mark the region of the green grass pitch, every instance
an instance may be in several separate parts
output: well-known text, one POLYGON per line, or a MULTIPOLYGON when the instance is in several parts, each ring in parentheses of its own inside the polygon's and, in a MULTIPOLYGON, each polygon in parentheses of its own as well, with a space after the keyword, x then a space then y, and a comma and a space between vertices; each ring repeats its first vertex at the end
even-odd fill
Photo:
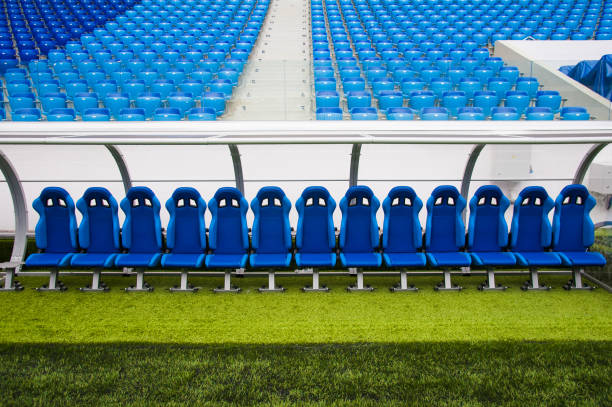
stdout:
POLYGON ((240 294, 213 294, 210 289, 221 284, 221 278, 190 278, 191 283, 204 287, 198 294, 170 293, 165 289, 178 283, 178 278, 146 278, 157 289, 152 293, 125 293, 122 289, 135 281, 127 277, 103 277, 112 290, 107 293, 79 293, 77 288, 90 282, 88 277, 62 277, 69 289, 66 293, 38 293, 31 289, 46 282, 42 277, 20 278, 27 290, 17 293, 0 293, 3 314, 0 318, 0 371, 1 405, 313 405, 508 406, 612 406, 612 296, 601 288, 592 292, 564 291, 565 276, 543 276, 541 280, 555 287, 551 292, 522 292, 519 288, 525 277, 497 277, 499 282, 511 287, 505 292, 477 292, 481 277, 459 277, 452 279, 466 288, 463 292, 433 292, 437 277, 415 277, 410 280, 422 289, 417 293, 390 293, 386 288, 397 281, 392 277, 366 277, 366 281, 379 289, 372 293, 347 293, 343 289, 355 279, 347 277, 321 277, 332 290, 328 293, 302 293, 299 288, 311 281, 308 277, 276 278, 288 291, 283 294, 260 294, 255 290, 266 282, 265 278, 233 279, 244 291, 240 294))

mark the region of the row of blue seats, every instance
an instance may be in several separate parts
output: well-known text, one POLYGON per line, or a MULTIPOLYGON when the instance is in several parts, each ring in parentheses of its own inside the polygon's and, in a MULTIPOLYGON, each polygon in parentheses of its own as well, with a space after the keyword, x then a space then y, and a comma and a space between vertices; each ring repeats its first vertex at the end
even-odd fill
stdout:
MULTIPOLYGON (((383 113, 388 109, 410 107, 420 112, 427 107, 424 117, 443 119, 457 116, 462 108, 462 118, 473 119, 492 117, 491 108, 502 105, 509 109, 496 109, 496 117, 504 115, 511 119, 519 118, 525 113, 525 118, 550 120, 560 111, 562 99, 557 91, 541 91, 537 78, 520 77, 517 67, 504 67, 501 58, 491 58, 487 49, 478 50, 474 40, 468 49, 429 49, 426 40, 417 45, 425 48, 415 49, 416 44, 410 41, 400 54, 398 47, 402 38, 394 37, 394 42, 390 41, 385 30, 370 34, 361 25, 360 17, 351 2, 341 2, 342 15, 335 0, 329 0, 324 10, 322 3, 313 3, 312 24, 323 23, 320 31, 313 35, 313 56, 318 52, 329 52, 329 56, 314 57, 316 104, 319 113, 318 118, 338 118, 337 110, 340 106, 340 96, 337 92, 336 73, 335 68, 339 69, 348 108, 352 118, 363 119, 376 119, 378 115, 373 107, 369 89, 378 101, 377 105, 383 113), (359 24, 351 27, 349 37, 343 24, 347 13, 359 24), (326 38, 328 27, 332 34, 334 50, 333 56, 326 38), (335 15, 340 25, 333 27, 329 20, 330 13, 335 15), (475 57, 467 57, 468 50, 472 52, 483 51, 475 57), (416 57, 426 52, 431 53, 430 58, 416 57), (354 35, 360 42, 358 47, 353 41, 354 35), (409 103, 405 105, 403 97, 409 97, 409 103), (343 53, 340 59, 336 53, 339 49, 343 53), (456 62, 465 66, 452 67, 456 62), (436 59, 437 66, 433 66, 432 59, 436 59), (474 107, 482 109, 465 109, 467 107, 474 107), (495 77, 503 72, 504 77, 495 77), (475 73, 479 77, 468 77, 475 73), (441 108, 433 109, 437 104, 441 108), (426 86, 432 90, 425 91, 426 86)), ((370 10, 365 0, 360 10, 370 10)))
POLYGON ((77 229, 73 200, 63 188, 46 187, 32 205, 40 217, 36 227, 36 243, 41 252, 29 256, 24 264, 28 267, 86 267, 97 268, 120 267, 150 268, 154 267, 197 268, 202 267, 228 269, 245 268, 248 260, 252 268, 289 268, 294 257, 297 267, 329 268, 335 266, 337 253, 343 268, 379 268, 384 263, 391 268, 421 268, 427 266, 444 269, 473 266, 488 268, 518 266, 531 268, 564 266, 568 267, 601 266, 606 262, 601 254, 587 251, 594 241, 594 227, 589 215, 596 202, 583 185, 570 185, 564 188, 554 203, 542 187, 526 187, 515 200, 509 238, 505 215, 510 203, 497 186, 488 185, 479 188, 471 200, 467 239, 462 218, 466 202, 454 186, 438 186, 427 201, 427 220, 424 236, 419 219, 422 202, 411 187, 394 187, 382 204, 385 216, 382 237, 375 216, 381 204, 368 186, 350 187, 340 202, 342 218, 338 240, 334 231, 333 213, 337 204, 324 187, 307 187, 295 204, 299 217, 295 238, 295 252, 288 215, 292 205, 279 187, 262 187, 250 204, 254 217, 250 242, 246 216, 249 205, 236 188, 220 188, 207 205, 195 188, 179 187, 165 204, 170 216, 166 236, 167 253, 163 252, 160 204, 154 193, 147 187, 132 187, 120 204, 125 216, 123 228, 119 227, 117 203, 108 190, 98 187, 89 188, 76 205, 83 218, 77 229), (213 216, 207 236, 204 214, 207 207, 213 216), (548 216, 554 205, 552 228, 548 216))
MULTIPOLYGON (((485 120, 489 118, 493 120, 521 120, 522 113, 514 107, 492 107, 485 111, 482 107, 459 107, 453 113, 444 107, 426 107, 416 110, 406 107, 390 107, 378 110, 374 107, 353 107, 350 111, 350 119, 355 120, 378 120, 382 116, 389 120, 413 120, 419 118, 423 120, 449 120, 453 118, 460 120, 485 120)), ((555 120, 555 114, 549 107, 528 107, 524 112, 525 120, 555 120)), ((590 115, 584 107, 563 107, 560 112, 559 119, 564 120, 590 120, 590 115)), ((345 117, 340 107, 318 107, 315 114, 317 120, 341 120, 345 117)))
MULTIPOLYGON (((5 73, 6 87, 9 97, 9 106, 13 112, 9 117, 29 120, 38 115, 32 110, 40 107, 45 114, 57 109, 74 108, 76 114, 86 120, 93 115, 85 115, 88 109, 109 108, 112 117, 119 120, 123 109, 144 109, 145 119, 158 119, 156 112, 169 112, 167 108, 179 110, 179 119, 192 109, 214 109, 218 117, 225 112, 225 100, 230 98, 242 72, 267 11, 268 1, 242 0, 194 0, 182 5, 160 1, 148 8, 141 5, 88 34, 81 36, 80 42, 68 42, 65 48, 50 51, 47 60, 30 61, 27 72, 22 69, 7 69, 5 73), (164 19, 153 25, 156 16, 164 19), (187 13, 191 18, 181 20, 187 13)), ((61 110, 61 117, 66 117, 66 110, 61 110)))
POLYGON ((72 0, 61 1, 55 0, 7 0, 4 15, 0 15, 0 54, 4 60, 14 58, 18 55, 22 61, 28 61, 39 57, 41 53, 45 54, 49 51, 65 44, 68 40, 76 38, 117 15, 135 4, 135 0, 118 0, 87 2, 72 0), (18 52, 14 51, 14 43, 18 52))
MULTIPOLYGON (((11 121, 40 121, 44 118, 48 121, 75 121, 80 115, 81 121, 109 121, 113 118, 119 121, 145 121, 149 119, 156 121, 177 121, 185 119, 193 121, 212 121, 216 120, 219 114, 215 109, 208 107, 197 107, 182 111, 176 107, 162 108, 155 109, 152 113, 148 113, 142 108, 121 108, 116 112, 112 112, 106 108, 88 108, 78 115, 73 108, 54 108, 44 113, 44 116, 38 108, 25 108, 13 110, 11 116, 11 121)), ((6 115, 5 110, 0 108, 0 120, 6 120, 6 115)), ((222 95, 218 100, 223 100, 222 95)))
MULTIPOLYGON (((430 38, 438 43, 456 37, 460 40, 468 38, 473 39, 483 46, 501 39, 521 39, 532 34, 539 39, 565 39, 576 34, 576 39, 589 39, 595 33, 607 34, 612 11, 610 2, 595 2, 587 11, 578 4, 572 12, 559 4, 557 11, 548 7, 541 10, 531 10, 518 4, 497 4, 498 8, 490 10, 485 6, 475 10, 458 10, 453 13, 453 8, 439 3, 431 7, 418 2, 362 1, 354 2, 356 11, 360 12, 367 23, 376 22, 382 25, 394 25, 403 30, 403 34, 420 38, 430 38), (598 25, 602 31, 597 30, 599 17, 602 10, 604 23, 598 25)), ((332 15, 330 21, 334 23, 336 15, 332 15)), ((347 25, 354 21, 348 18, 347 25)), ((350 4, 346 0, 341 5, 350 4)))

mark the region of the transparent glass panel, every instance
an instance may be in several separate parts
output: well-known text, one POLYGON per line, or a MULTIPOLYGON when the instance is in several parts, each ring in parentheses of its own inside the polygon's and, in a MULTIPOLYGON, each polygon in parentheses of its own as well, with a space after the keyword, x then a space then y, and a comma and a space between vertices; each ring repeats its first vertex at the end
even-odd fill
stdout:
POLYGON ((612 221, 612 146, 608 145, 594 159, 585 176, 584 183, 587 187, 589 191, 597 200, 597 204, 590 214, 595 223, 607 221, 612 221))

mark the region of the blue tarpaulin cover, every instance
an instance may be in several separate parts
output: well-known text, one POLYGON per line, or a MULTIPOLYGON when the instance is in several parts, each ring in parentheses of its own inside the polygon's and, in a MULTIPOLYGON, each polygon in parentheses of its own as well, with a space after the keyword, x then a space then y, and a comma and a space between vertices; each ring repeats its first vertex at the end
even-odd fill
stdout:
POLYGON ((558 69, 575 80, 581 83, 606 98, 612 101, 612 53, 604 56, 599 60, 588 60, 582 61, 570 69, 565 66, 558 69))

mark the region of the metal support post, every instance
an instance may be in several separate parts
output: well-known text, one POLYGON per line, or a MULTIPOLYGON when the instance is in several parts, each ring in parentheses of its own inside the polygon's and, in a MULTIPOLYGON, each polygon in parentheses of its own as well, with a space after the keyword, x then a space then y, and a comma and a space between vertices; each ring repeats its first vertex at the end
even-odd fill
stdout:
POLYGON ((364 286, 363 273, 362 271, 358 269, 356 275, 356 286, 354 285, 347 287, 347 291, 351 292, 356 291, 366 291, 370 292, 374 290, 374 287, 367 285, 364 286))
POLYGON ((273 271, 269 271, 271 272, 268 272, 268 287, 263 286, 257 290, 262 293, 265 292, 284 292, 285 288, 281 286, 276 287, 275 282, 275 274, 273 271))
POLYGON ((418 288, 413 285, 408 286, 407 271, 405 270, 401 270, 400 273, 400 282, 398 286, 397 284, 389 289, 392 292, 401 292, 408 291, 415 292, 419 290, 418 288))
POLYGON ((80 291, 87 292, 105 292, 109 290, 109 289, 104 282, 101 282, 101 269, 94 269, 92 276, 92 282, 91 286, 88 286, 80 288, 80 291))
POLYGON ((319 271, 317 270, 312 270, 312 287, 308 287, 308 286, 302 288, 302 291, 307 292, 328 292, 329 288, 324 285, 322 286, 320 285, 319 276, 319 271))
POLYGON ((7 262, 5 263, 0 263, 0 269, 5 273, 4 280, 4 286, 0 287, 0 291, 22 291, 23 287, 19 281, 15 280, 15 275, 16 269, 21 263, 15 263, 7 262))
POLYGON ((565 289, 570 290, 593 290, 594 287, 582 282, 582 276, 583 270, 578 268, 572 269, 572 274, 573 278, 564 286, 565 289))
POLYGON ((501 285, 496 285, 495 278, 494 270, 492 269, 488 269, 487 272, 487 281, 484 282, 477 288, 482 291, 487 291, 494 290, 503 291, 507 289, 508 287, 501 285))
POLYGON ((44 285, 41 287, 37 288, 37 291, 64 291, 67 289, 62 282, 58 280, 59 273, 58 269, 54 269, 49 272, 49 282, 48 286, 44 285))
POLYGON ((239 293, 242 289, 236 286, 232 287, 231 282, 231 272, 227 270, 224 274, 224 285, 222 289, 220 286, 214 289, 213 288, 213 292, 218 293, 239 293))
POLYGON ((521 289, 525 291, 530 290, 544 290, 546 291, 551 289, 551 287, 549 286, 544 285, 540 285, 538 272, 536 268, 531 268, 529 269, 530 275, 530 280, 525 282, 521 288, 521 289))
POLYGON ((451 281, 451 273, 448 269, 443 271, 443 276, 444 280, 435 287, 434 286, 434 290, 439 291, 461 291, 462 287, 461 286, 453 285, 451 281))
POLYGON ((144 270, 142 269, 136 269, 136 286, 132 286, 125 288, 126 292, 149 292, 153 291, 154 288, 150 286, 147 282, 144 281, 144 270))
POLYGON ((189 284, 188 281, 188 271, 184 270, 181 270, 180 282, 180 286, 179 287, 175 286, 170 288, 169 291, 172 292, 196 292, 201 288, 199 287, 195 287, 189 284))

